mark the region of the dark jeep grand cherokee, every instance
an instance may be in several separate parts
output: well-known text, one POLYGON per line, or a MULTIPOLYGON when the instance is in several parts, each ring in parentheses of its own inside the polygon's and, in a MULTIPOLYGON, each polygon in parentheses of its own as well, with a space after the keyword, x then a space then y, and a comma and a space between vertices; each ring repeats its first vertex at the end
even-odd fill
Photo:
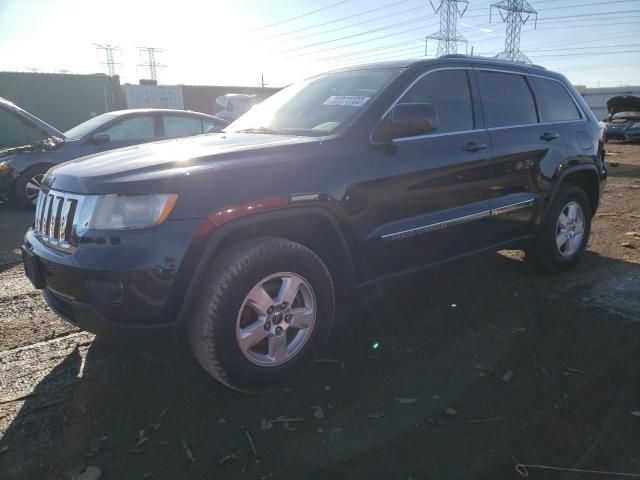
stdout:
POLYGON ((574 266, 584 251, 607 173, 598 155, 599 125, 588 107, 564 77, 541 68, 468 57, 452 56, 434 60, 372 64, 316 76, 284 89, 235 122, 222 133, 126 148, 67 163, 49 170, 39 198, 34 226, 27 232, 23 249, 26 272, 52 309, 71 322, 96 334, 146 336, 186 331, 194 354, 208 373, 235 389, 254 390, 282 381, 310 362, 331 331, 336 295, 359 286, 480 251, 519 247, 546 269, 557 272, 574 266))

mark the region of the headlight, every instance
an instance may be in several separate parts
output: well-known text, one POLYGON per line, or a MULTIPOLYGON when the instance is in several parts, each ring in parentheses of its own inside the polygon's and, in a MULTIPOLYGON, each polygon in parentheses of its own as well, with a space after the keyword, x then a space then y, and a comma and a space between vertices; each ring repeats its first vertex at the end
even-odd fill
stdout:
POLYGON ((137 229, 146 228, 163 223, 171 212, 177 200, 177 194, 128 195, 107 194, 97 197, 89 225, 90 229, 106 230, 137 229))
POLYGON ((0 161, 0 172, 3 172, 10 169, 11 161, 9 160, 3 160, 5 161, 0 161))

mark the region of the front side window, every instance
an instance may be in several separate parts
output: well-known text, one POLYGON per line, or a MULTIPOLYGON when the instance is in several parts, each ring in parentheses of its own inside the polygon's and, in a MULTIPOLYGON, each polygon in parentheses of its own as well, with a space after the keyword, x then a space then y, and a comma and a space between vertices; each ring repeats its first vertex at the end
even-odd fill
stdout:
POLYGON ((526 80, 522 75, 496 72, 480 71, 478 75, 486 122, 489 128, 536 124, 537 120, 536 108, 533 97, 526 80))
POLYGON ((537 101, 541 122, 555 122, 579 120, 581 117, 580 113, 576 105, 563 85, 558 82, 538 77, 530 77, 529 79, 537 101))
POLYGON ((6 110, 0 108, 0 149, 31 145, 35 143, 41 142, 47 138, 47 134, 28 122, 20 116, 6 110))
POLYGON ((443 70, 427 74, 417 82, 411 88, 401 99, 398 103, 431 103, 435 108, 438 116, 439 128, 433 133, 443 133, 473 130, 474 125, 472 101, 467 73, 465 70, 443 70))
POLYGON ((311 136, 320 136, 329 134, 348 124, 366 109, 377 95, 399 74, 401 69, 371 69, 332 73, 319 76, 294 84, 282 90, 255 107, 223 130, 229 132, 278 133, 311 136))
POLYGON ((151 116, 142 116, 138 117, 128 118, 118 122, 114 125, 104 130, 104 133, 108 134, 111 141, 149 140, 155 138, 154 127, 154 118, 151 116))
POLYGON ((164 127, 164 133, 165 137, 172 138, 195 135, 203 133, 203 127, 201 119, 196 117, 192 117, 175 115, 163 115, 162 119, 164 127))

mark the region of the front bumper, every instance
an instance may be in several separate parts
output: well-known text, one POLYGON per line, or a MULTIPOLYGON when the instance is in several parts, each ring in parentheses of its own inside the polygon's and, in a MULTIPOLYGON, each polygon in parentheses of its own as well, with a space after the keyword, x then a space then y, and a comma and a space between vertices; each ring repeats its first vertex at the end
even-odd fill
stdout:
POLYGON ((85 238, 73 252, 60 252, 41 243, 30 228, 23 244, 26 268, 32 281, 37 270, 35 286, 43 289, 43 295, 50 308, 69 322, 85 330, 108 337, 117 337, 155 342, 160 339, 173 337, 178 327, 177 315, 191 276, 186 266, 193 264, 186 257, 197 257, 198 252, 194 250, 191 239, 200 222, 196 220, 166 221, 162 226, 148 231, 124 232, 96 241, 85 238))

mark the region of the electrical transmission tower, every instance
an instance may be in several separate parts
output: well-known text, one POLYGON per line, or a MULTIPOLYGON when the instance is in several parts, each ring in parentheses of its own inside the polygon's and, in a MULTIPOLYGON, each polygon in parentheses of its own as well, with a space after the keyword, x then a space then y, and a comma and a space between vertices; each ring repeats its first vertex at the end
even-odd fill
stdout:
POLYGON ((138 66, 147 67, 149 70, 150 80, 157 80, 157 69, 165 67, 167 66, 157 62, 156 57, 156 53, 164 52, 165 50, 160 48, 152 47, 138 47, 139 53, 147 53, 147 63, 138 64, 138 66))
POLYGON ((537 11, 525 0, 502 0, 502 1, 492 4, 490 8, 490 19, 494 8, 498 9, 502 19, 506 24, 505 50, 499 54, 495 57, 521 63, 531 63, 528 57, 520 50, 521 30, 522 26, 527 23, 532 16, 535 16, 535 25, 537 28, 537 11))
POLYGON ((457 20, 458 16, 462 17, 468 8, 468 1, 464 0, 441 0, 437 7, 434 5, 433 0, 429 0, 434 11, 440 15, 440 31, 426 37, 425 48, 425 57, 427 54, 427 46, 429 39, 438 41, 437 56, 439 56, 457 53, 457 43, 467 43, 466 39, 457 33, 457 20))
POLYGON ((94 44, 96 47, 96 51, 104 51, 106 56, 106 62, 102 62, 101 65, 106 65, 108 74, 110 77, 115 75, 116 66, 121 64, 114 61, 114 52, 121 49, 108 43, 103 45, 95 43, 94 44))

